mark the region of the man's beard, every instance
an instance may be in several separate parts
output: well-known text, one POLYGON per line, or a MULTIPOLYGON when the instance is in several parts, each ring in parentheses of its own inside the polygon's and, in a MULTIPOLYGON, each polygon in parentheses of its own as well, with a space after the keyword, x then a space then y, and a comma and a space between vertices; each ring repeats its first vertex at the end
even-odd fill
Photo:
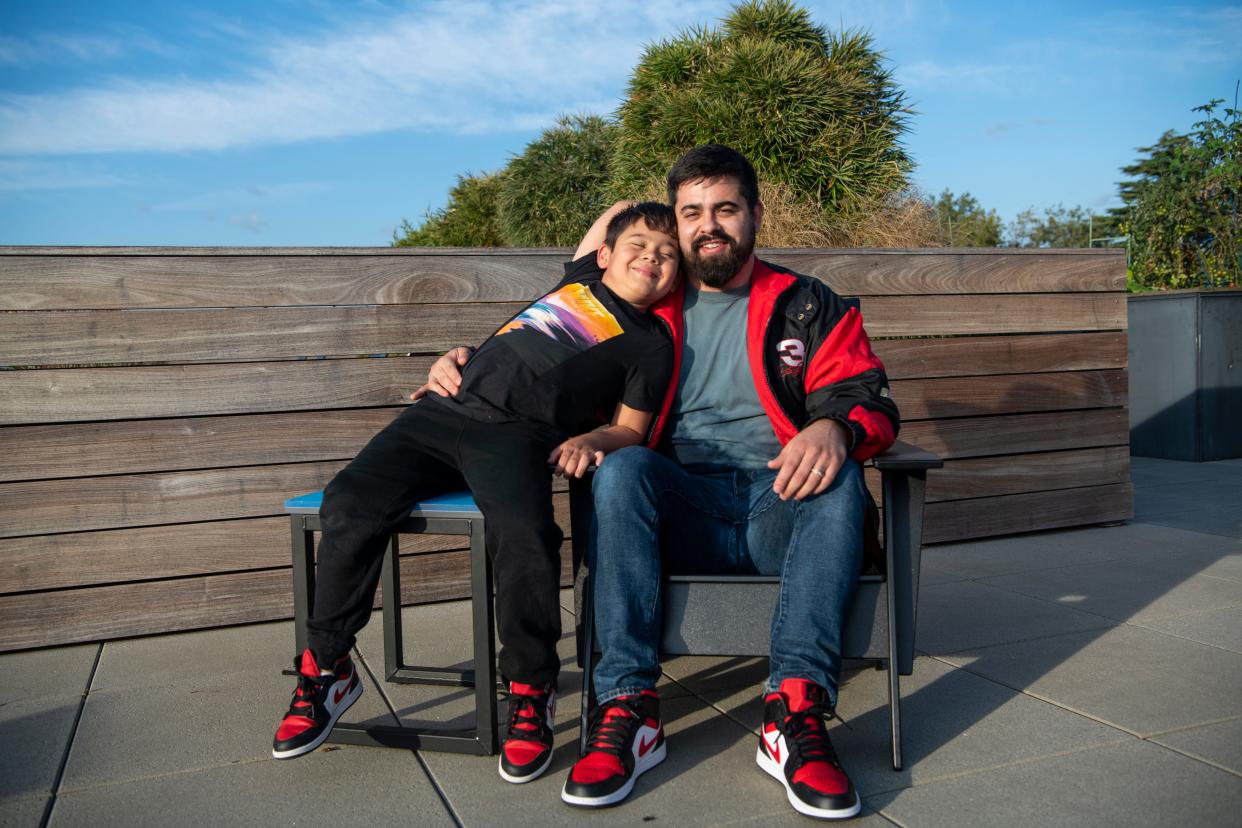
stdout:
POLYGON ((719 229, 710 234, 696 238, 691 245, 691 250, 685 258, 683 265, 688 276, 711 288, 721 288, 727 284, 750 258, 754 247, 754 236, 753 232, 747 234, 747 238, 741 242, 719 229), (705 258, 699 254, 700 244, 715 239, 725 242, 728 248, 724 251, 705 258))

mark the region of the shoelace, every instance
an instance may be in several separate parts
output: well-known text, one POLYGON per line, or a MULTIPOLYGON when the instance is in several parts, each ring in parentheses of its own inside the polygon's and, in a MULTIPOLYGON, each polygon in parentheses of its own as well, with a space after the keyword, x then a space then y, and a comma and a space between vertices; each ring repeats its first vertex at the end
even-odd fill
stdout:
MULTIPOLYGON (((544 723, 540 704, 536 705, 536 697, 510 693, 506 692, 509 704, 509 719, 508 730, 511 735, 516 733, 529 734, 540 731, 544 723)), ((547 699, 546 695, 538 698, 545 704, 547 699)))
POLYGON ((824 724, 824 718, 832 718, 833 712, 826 704, 817 702, 802 711, 790 714, 783 726, 787 742, 791 742, 795 745, 797 753, 805 762, 824 761, 837 765, 837 760, 824 724))
POLYGON ((292 698, 290 713, 296 708, 297 714, 315 720, 318 707, 310 700, 323 692, 325 688, 336 681, 338 677, 334 674, 324 676, 312 677, 299 673, 297 686, 292 698))
POLYGON ((640 701, 636 698, 610 702, 598 711, 592 726, 588 744, 590 749, 605 752, 619 757, 623 753, 630 729, 642 720, 641 712, 639 708, 640 701))

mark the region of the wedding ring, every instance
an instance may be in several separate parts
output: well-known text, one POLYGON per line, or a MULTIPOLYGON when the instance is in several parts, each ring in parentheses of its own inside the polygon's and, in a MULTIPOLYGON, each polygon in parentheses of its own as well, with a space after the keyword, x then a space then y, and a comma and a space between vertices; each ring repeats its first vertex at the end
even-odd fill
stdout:
POLYGON ((820 477, 824 477, 824 472, 817 468, 812 468, 811 473, 820 477))

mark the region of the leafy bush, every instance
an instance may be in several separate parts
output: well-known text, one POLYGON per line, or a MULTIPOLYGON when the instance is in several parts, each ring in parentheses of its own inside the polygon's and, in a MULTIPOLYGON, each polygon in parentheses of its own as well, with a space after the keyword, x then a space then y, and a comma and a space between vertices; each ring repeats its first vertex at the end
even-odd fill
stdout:
POLYGON ((955 247, 996 247, 1001 244, 1003 223, 995 210, 985 210, 974 197, 967 192, 956 196, 947 188, 937 198, 927 200, 928 207, 934 214, 936 225, 936 240, 940 246, 955 247))
POLYGON ((1242 198, 1242 121, 1238 109, 1225 108, 1223 120, 1215 114, 1223 100, 1217 99, 1193 110, 1204 115, 1187 136, 1167 131, 1154 146, 1139 149, 1147 156, 1122 171, 1131 178, 1121 183, 1122 208, 1118 212, 1122 227, 1130 238, 1130 276, 1135 287, 1168 288, 1231 286, 1242 284, 1239 209, 1242 198))
POLYGON ((497 224, 497 175, 466 175, 458 177, 457 183, 450 192, 448 204, 445 208, 427 213, 422 224, 415 229, 405 218, 393 238, 393 246, 444 247, 491 247, 504 245, 497 224))
POLYGON ((694 29, 648 48, 634 72, 620 112, 620 132, 612 159, 613 182, 621 194, 634 197, 650 191, 685 150, 702 143, 717 142, 737 148, 753 162, 763 182, 787 187, 797 197, 799 213, 812 206, 826 235, 839 235, 842 227, 853 225, 852 214, 878 211, 907 186, 911 162, 900 143, 909 109, 868 34, 857 31, 831 33, 813 23, 807 11, 786 0, 753 0, 736 6, 719 30, 694 29))
POLYGON ((613 203, 609 188, 608 163, 617 130, 616 125, 598 116, 563 116, 518 156, 512 158, 501 174, 497 194, 499 232, 506 246, 575 246, 597 215, 613 203))

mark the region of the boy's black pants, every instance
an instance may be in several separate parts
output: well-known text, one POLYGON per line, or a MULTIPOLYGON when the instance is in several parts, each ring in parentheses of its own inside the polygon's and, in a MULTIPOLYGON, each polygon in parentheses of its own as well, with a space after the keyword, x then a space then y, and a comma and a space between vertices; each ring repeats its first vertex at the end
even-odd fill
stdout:
POLYGON ((548 454, 563 438, 552 428, 531 422, 482 423, 460 415, 452 407, 429 399, 413 404, 373 438, 325 489, 320 515, 322 529, 313 608, 307 623, 308 643, 320 665, 327 665, 348 652, 370 615, 389 536, 418 500, 469 487, 486 520, 486 547, 493 564, 500 671, 507 679, 539 685, 556 679, 560 663, 555 648, 561 634, 559 598, 561 532, 553 517, 548 454))

